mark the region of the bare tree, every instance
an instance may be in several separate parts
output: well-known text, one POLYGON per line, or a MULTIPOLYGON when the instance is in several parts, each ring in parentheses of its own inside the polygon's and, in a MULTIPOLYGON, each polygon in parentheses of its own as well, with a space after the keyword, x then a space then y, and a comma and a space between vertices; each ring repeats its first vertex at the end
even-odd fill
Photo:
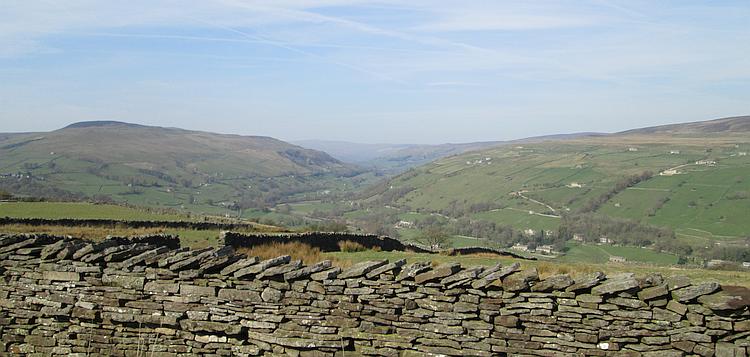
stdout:
POLYGON ((432 249, 439 249, 446 248, 450 243, 450 237, 446 231, 441 228, 437 227, 431 227, 423 230, 419 237, 416 238, 416 242, 420 244, 428 247, 432 249))

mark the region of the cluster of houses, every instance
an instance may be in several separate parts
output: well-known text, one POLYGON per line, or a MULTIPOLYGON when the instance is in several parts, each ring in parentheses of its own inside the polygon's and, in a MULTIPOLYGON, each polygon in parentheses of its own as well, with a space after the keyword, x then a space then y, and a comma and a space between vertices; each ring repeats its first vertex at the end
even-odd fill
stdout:
POLYGON ((525 244, 516 243, 509 249, 521 252, 536 253, 541 254, 552 255, 558 252, 550 245, 540 245, 535 248, 531 248, 525 244))
MULTIPOLYGON (((737 263, 734 262, 717 259, 713 259, 706 262, 705 261, 705 266, 708 268, 715 268, 727 265, 732 265, 737 263)), ((750 269, 750 262, 742 262, 741 267, 745 269, 750 269)))
MULTIPOLYGON (((609 245, 614 244, 613 240, 605 236, 599 237, 598 244, 605 244, 609 245)), ((577 234, 573 234, 573 240, 579 242, 584 242, 585 240, 584 235, 576 233, 577 234)))
POLYGON ((715 160, 703 159, 704 160, 699 160, 695 162, 695 165, 715 166, 716 166, 717 162, 715 160))
MULTIPOLYGON (((27 179, 31 178, 31 176, 27 174, 17 173, 0 173, 0 178, 6 178, 27 179)), ((42 179, 44 178, 39 178, 42 179)))
POLYGON ((679 170, 675 169, 668 169, 659 173, 660 176, 670 176, 677 175, 681 173, 679 170))
POLYGON ((395 224, 394 227, 397 228, 413 228, 415 227, 415 223, 410 221, 401 220, 395 224))
POLYGON ((490 157, 485 157, 484 159, 480 159, 482 158, 472 161, 466 161, 466 164, 469 165, 479 165, 485 163, 488 165, 492 164, 492 158, 490 157))

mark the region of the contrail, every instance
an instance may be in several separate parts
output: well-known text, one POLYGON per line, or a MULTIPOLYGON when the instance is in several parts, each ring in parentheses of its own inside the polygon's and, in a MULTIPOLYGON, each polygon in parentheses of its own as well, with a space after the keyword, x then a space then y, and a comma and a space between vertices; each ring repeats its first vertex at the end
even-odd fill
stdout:
POLYGON ((385 80, 402 84, 410 84, 401 80, 357 66, 342 62, 333 60, 309 51, 293 47, 285 43, 268 39, 240 30, 230 27, 195 18, 189 17, 192 20, 213 27, 238 34, 244 37, 257 41, 261 43, 281 48, 307 56, 317 58, 325 62, 356 71, 385 80))
POLYGON ((246 9, 281 14, 300 20, 311 22, 327 22, 341 25, 367 33, 385 36, 428 45, 436 45, 454 47, 474 51, 491 53, 496 51, 464 43, 447 40, 441 38, 431 37, 417 36, 406 33, 386 29, 359 22, 337 17, 319 14, 314 12, 299 10, 274 7, 251 5, 242 0, 230 1, 238 6, 246 9))
MULTIPOLYGON (((161 34, 138 34, 105 32, 67 32, 68 34, 82 36, 120 37, 127 38, 164 39, 170 39, 194 41, 221 42, 256 43, 267 44, 267 41, 261 41, 244 38, 245 39, 215 37, 197 36, 161 34)), ((443 54, 449 54, 452 52, 437 50, 413 49, 386 47, 345 45, 318 43, 295 43, 278 41, 288 46, 299 46, 306 47, 329 48, 379 51, 390 52, 405 52, 420 53, 443 54)))

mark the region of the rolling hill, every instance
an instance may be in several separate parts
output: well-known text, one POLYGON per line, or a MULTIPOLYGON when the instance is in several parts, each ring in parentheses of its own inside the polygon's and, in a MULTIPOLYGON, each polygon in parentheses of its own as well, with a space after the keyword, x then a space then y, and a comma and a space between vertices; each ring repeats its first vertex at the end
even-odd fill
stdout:
POLYGON ((618 133, 615 135, 652 134, 686 135, 705 134, 732 134, 746 132, 750 132, 750 116, 739 116, 703 121, 657 126, 630 130, 618 133))
POLYGON ((537 142, 542 141, 567 139, 602 135, 598 133, 573 133, 535 137, 509 141, 497 141, 462 143, 426 144, 366 144, 341 141, 309 140, 295 141, 294 144, 311 149, 323 151, 344 162, 355 164, 386 174, 398 174, 411 168, 426 164, 440 158, 461 154, 466 152, 480 150, 503 145, 532 141, 537 142))
POLYGON ((0 135, 0 188, 19 194, 78 198, 94 197, 150 206, 186 207, 193 210, 213 212, 226 212, 228 207, 261 207, 295 195, 315 195, 339 184, 338 178, 357 174, 356 169, 335 159, 323 152, 307 149, 268 137, 230 135, 141 125, 110 121, 76 123, 52 132, 12 134, 0 135))
MULTIPOLYGON (((612 134, 583 135, 555 140, 527 140, 446 157, 408 171, 370 189, 361 202, 370 215, 381 206, 381 215, 414 221, 437 215, 454 219, 463 218, 511 226, 516 229, 557 231, 566 217, 578 215, 604 216, 616 221, 672 230, 679 241, 696 249, 704 249, 715 244, 745 245, 750 234, 750 222, 747 217, 750 207, 750 117, 745 116, 694 123, 647 128, 612 134)), ((349 212, 349 217, 357 217, 357 212, 349 212)))

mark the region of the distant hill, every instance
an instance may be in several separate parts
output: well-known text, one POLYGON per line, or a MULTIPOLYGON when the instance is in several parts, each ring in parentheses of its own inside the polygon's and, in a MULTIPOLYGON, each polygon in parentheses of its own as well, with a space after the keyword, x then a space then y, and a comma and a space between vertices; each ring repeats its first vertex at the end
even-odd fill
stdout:
POLYGON ((619 135, 644 134, 669 134, 673 135, 706 134, 735 134, 745 132, 750 132, 750 116, 739 116, 703 121, 656 126, 630 130, 617 133, 619 135))
POLYGON ((340 141, 310 140, 294 141, 293 143, 303 147, 327 152, 341 161, 355 164, 374 169, 387 174, 396 174, 441 158, 460 154, 471 151, 480 150, 510 143, 518 143, 534 141, 560 140, 602 135, 598 133, 574 133, 543 136, 507 141, 498 141, 463 143, 427 144, 365 144, 340 141))
POLYGON ((326 152, 335 158, 344 162, 362 164, 378 158, 390 155, 394 152, 418 146, 414 144, 366 144, 343 141, 323 140, 300 140, 296 141, 291 141, 291 143, 307 148, 326 152))
POLYGON ((501 144, 503 142, 486 142, 451 144, 450 143, 433 145, 419 144, 365 144, 340 141, 310 140, 293 142, 296 144, 308 148, 324 151, 344 162, 352 163, 379 171, 388 174, 400 173, 410 168, 425 164, 439 158, 462 153, 468 151, 489 147, 501 144))
POLYGON ((323 152, 304 148, 269 137, 220 134, 109 121, 78 122, 56 131, 42 133, 0 134, 0 174, 5 176, 1 188, 23 194, 60 195, 109 197, 115 200, 147 205, 192 206, 197 209, 225 211, 228 206, 242 202, 244 206, 262 206, 267 203, 273 203, 292 195, 323 190, 336 178, 356 174, 354 169, 323 152))

